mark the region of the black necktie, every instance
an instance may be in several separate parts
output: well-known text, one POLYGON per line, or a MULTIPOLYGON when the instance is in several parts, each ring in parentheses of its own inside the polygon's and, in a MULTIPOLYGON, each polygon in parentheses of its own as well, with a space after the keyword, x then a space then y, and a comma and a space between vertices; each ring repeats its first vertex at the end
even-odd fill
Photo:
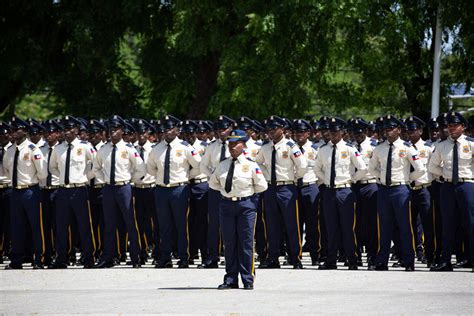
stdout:
POLYGON ((164 177, 163 181, 165 185, 169 184, 170 180, 170 158, 171 148, 170 144, 168 144, 165 156, 164 171, 164 177))
POLYGON ((226 159, 225 153, 226 155, 226 149, 225 142, 222 143, 220 158, 220 161, 222 161, 226 159))
POLYGON ((110 183, 111 185, 115 185, 115 170, 116 156, 116 152, 117 148, 115 144, 114 143, 111 155, 111 161, 110 178, 110 183))
POLYGON ((140 153, 139 151, 140 156, 144 162, 144 149, 142 146, 140 149, 140 153))
POLYGON ((389 149, 387 159, 387 163, 386 178, 385 182, 386 186, 390 186, 392 182, 391 180, 392 178, 392 171, 391 173, 392 167, 392 157, 393 143, 390 143, 389 145, 389 149))
POLYGON ((47 180, 47 187, 50 187, 52 184, 52 175, 50 171, 50 164, 51 154, 53 149, 51 146, 48 151, 48 158, 47 169, 48 173, 47 180))
MULTIPOLYGON (((300 177, 297 181, 297 185, 300 187, 304 186, 303 185, 303 176, 301 179, 300 177)), ((301 146, 299 146, 301 152, 304 156, 305 151, 303 147, 301 146)))
POLYGON ((276 175, 276 152, 277 152, 275 147, 273 147, 272 155, 271 160, 271 183, 272 185, 276 185, 277 178, 276 175))
POLYGON ((226 178, 225 185, 225 190, 228 194, 232 189, 232 183, 234 172, 235 164, 235 160, 237 159, 233 159, 230 165, 228 173, 226 178))
MULTIPOLYGON (((93 187, 95 186, 95 177, 91 179, 90 182, 90 186, 93 187)), ((96 146, 93 146, 94 152, 97 152, 97 150, 96 146)))
POLYGON ((452 182, 454 185, 458 184, 459 180, 459 174, 458 170, 459 168, 459 164, 458 149, 457 140, 456 140, 453 147, 453 156, 452 175, 452 182))
POLYGON ((67 185, 71 182, 69 181, 70 167, 70 158, 71 154, 72 144, 68 144, 67 155, 66 153, 65 171, 65 176, 64 181, 65 185, 67 185))
POLYGON ((19 150, 17 146, 14 157, 13 170, 12 181, 12 185, 14 188, 18 186, 18 166, 19 150))
POLYGON ((335 171, 336 152, 336 145, 333 145, 333 149, 332 153, 331 164, 330 183, 330 187, 333 188, 335 187, 336 169, 335 171))

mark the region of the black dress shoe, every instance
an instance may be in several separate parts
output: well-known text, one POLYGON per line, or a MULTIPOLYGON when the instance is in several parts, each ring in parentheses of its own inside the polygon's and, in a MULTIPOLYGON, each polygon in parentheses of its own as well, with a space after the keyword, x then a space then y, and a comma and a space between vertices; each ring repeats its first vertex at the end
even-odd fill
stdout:
POLYGON ((374 264, 369 264, 367 270, 370 271, 375 271, 376 267, 376 265, 374 264))
POLYGON ((358 270, 358 264, 349 264, 349 266, 348 270, 358 270))
POLYGON ((301 261, 297 261, 297 262, 293 264, 293 269, 304 269, 303 265, 302 265, 301 261))
POLYGON ((96 264, 93 268, 95 269, 108 268, 112 268, 114 265, 115 264, 111 261, 100 261, 100 262, 96 264))
POLYGON ((393 262, 392 267, 405 267, 405 264, 401 261, 399 261, 394 263, 393 262))
POLYGON ((132 266, 132 268, 141 268, 141 264, 139 263, 133 263, 132 266))
POLYGON ((34 263, 33 265, 33 269, 43 269, 45 268, 43 264, 41 263, 34 263))
POLYGON ((238 284, 232 284, 224 283, 220 285, 219 285, 217 289, 220 290, 234 289, 238 289, 239 288, 238 284))
POLYGON ((440 272, 447 271, 453 271, 453 268, 451 264, 443 262, 434 267, 430 268, 430 271, 440 272))
POLYGON ((50 269, 67 269, 68 265, 65 263, 58 262, 54 262, 49 268, 50 269))
POLYGON ((92 262, 88 262, 90 263, 84 263, 83 268, 84 269, 90 269, 94 268, 94 263, 92 262))
POLYGON ((199 265, 198 268, 209 269, 217 269, 218 267, 218 263, 217 261, 207 260, 206 261, 199 265))
POLYGON ((472 266, 471 262, 467 260, 463 260, 463 261, 457 263, 452 267, 456 269, 459 268, 472 268, 472 266))
POLYGON ((243 289, 246 290, 253 290, 254 288, 253 284, 244 284, 243 289))
POLYGON ((180 260, 176 263, 178 264, 178 268, 182 268, 181 269, 185 268, 189 268, 189 264, 187 260, 180 260))
POLYGON ((156 265, 159 264, 159 259, 158 258, 154 258, 152 262, 152 265, 156 265))
POLYGON ((155 264, 155 268, 161 269, 168 268, 173 268, 173 265, 171 261, 167 261, 165 262, 161 262, 156 265, 155 264))
POLYGON ((22 265, 20 263, 19 265, 10 263, 10 264, 5 267, 5 270, 17 270, 22 269, 22 265))
POLYGON ((319 266, 320 264, 319 260, 312 260, 312 266, 319 266))
POLYGON ((374 270, 377 271, 388 271, 388 266, 384 264, 377 264, 376 263, 375 268, 374 270))
POLYGON ((414 271, 415 271, 415 269, 414 265, 408 265, 405 267, 405 271, 409 272, 414 271))
POLYGON ((318 269, 321 270, 333 270, 337 269, 337 264, 325 264, 327 263, 320 265, 318 269))
POLYGON ((280 268, 280 264, 278 260, 274 259, 270 259, 264 262, 259 265, 259 268, 266 269, 276 269, 280 268))

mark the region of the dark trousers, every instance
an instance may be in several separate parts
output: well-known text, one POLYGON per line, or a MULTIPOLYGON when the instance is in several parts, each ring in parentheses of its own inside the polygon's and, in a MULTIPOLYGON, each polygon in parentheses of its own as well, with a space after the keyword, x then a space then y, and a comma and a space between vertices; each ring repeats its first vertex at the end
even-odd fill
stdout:
POLYGON ((269 259, 278 259, 280 254, 280 250, 282 231, 282 224, 284 224, 288 238, 290 261, 292 263, 301 259, 301 243, 299 221, 299 216, 297 206, 297 191, 295 185, 284 185, 280 186, 270 185, 264 193, 265 217, 267 225, 267 231, 269 255, 269 259))
POLYGON ((222 200, 220 206, 220 223, 223 236, 225 251, 226 274, 224 278, 224 282, 230 284, 238 284, 238 274, 240 273, 243 284, 253 284, 255 271, 254 268, 254 236, 256 217, 256 210, 255 199, 249 198, 242 201, 234 201, 222 200))
POLYGON ((190 187, 189 218, 188 217, 189 224, 190 246, 189 244, 191 258, 194 258, 200 250, 202 262, 206 260, 208 251, 207 248, 207 231, 208 195, 209 187, 207 181, 202 183, 192 184, 190 187))
POLYGON ((41 195, 40 189, 38 185, 33 186, 25 189, 13 189, 10 202, 10 220, 11 228, 12 250, 10 258, 12 265, 21 265, 25 254, 25 242, 30 243, 31 239, 26 239, 27 230, 31 229, 33 242, 34 258, 35 263, 40 264, 44 262, 45 246, 45 237, 43 229, 42 216, 41 195))
POLYGON ((358 255, 360 256, 362 251, 361 247, 365 246, 366 248, 368 259, 373 259, 374 261, 377 253, 378 243, 377 216, 377 194, 378 186, 374 183, 367 184, 355 184, 353 188, 356 195, 356 226, 355 228, 358 245, 358 255))
POLYGON ((433 212, 431 201, 431 196, 428 188, 424 188, 419 190, 412 190, 411 195, 411 205, 412 227, 413 231, 417 230, 418 217, 420 218, 422 226, 423 239, 423 245, 425 253, 426 258, 429 263, 433 262, 434 258, 434 239, 433 216, 432 212, 433 212))
POLYGON ((51 263, 51 259, 53 252, 54 244, 56 237, 56 213, 55 211, 56 207, 56 203, 57 189, 41 189, 41 200, 42 204, 43 216, 43 228, 45 236, 45 263, 51 263))
POLYGON ((82 258, 84 263, 88 264, 93 263, 93 256, 95 249, 95 240, 92 231, 92 219, 88 199, 88 191, 87 187, 80 187, 78 188, 62 188, 58 189, 56 200, 56 229, 57 233, 56 244, 57 257, 56 261, 60 263, 67 263, 67 257, 68 229, 73 218, 74 218, 77 224, 82 252, 82 258))
POLYGON ((103 189, 103 208, 105 224, 104 249, 102 260, 109 262, 114 258, 117 252, 117 229, 119 220, 124 221, 130 244, 130 256, 132 263, 139 263, 139 255, 141 247, 138 228, 135 211, 133 207, 132 194, 132 189, 130 185, 112 186, 114 185, 106 185, 103 189))
POLYGON ((442 241, 443 245, 442 254, 442 261, 446 263, 450 263, 452 254, 454 250, 455 244, 456 223, 459 217, 460 217, 465 221, 467 230, 469 233, 470 249, 465 249, 466 252, 471 253, 466 256, 466 260, 473 260, 474 246, 474 183, 466 183, 468 182, 455 185, 451 183, 443 183, 440 190, 440 194, 442 198, 440 198, 442 219, 442 241))
POLYGON ((344 188, 336 189, 326 188, 324 192, 324 207, 326 211, 325 216, 326 226, 328 234, 328 252, 325 264, 336 264, 337 260, 338 236, 342 234, 342 242, 344 251, 350 264, 355 264, 357 260, 355 233, 355 212, 354 208, 355 200, 355 195, 350 188, 344 188))
POLYGON ((177 232, 177 243, 178 255, 181 260, 186 261, 189 259, 189 235, 188 224, 189 202, 190 189, 188 185, 168 188, 164 187, 157 187, 155 191, 155 200, 158 219, 161 243, 161 254, 160 261, 165 262, 170 261, 173 248, 174 237, 173 231, 177 232))
POLYGON ((268 242, 267 237, 267 232, 266 223, 264 215, 263 193, 257 193, 254 198, 257 206, 257 216, 255 234, 256 251, 259 257, 260 261, 265 260, 267 257, 268 252, 267 245, 268 242))
POLYGON ((9 250, 10 244, 10 201, 12 192, 12 188, 1 188, 0 191, 0 258, 5 255, 6 255, 9 250))
POLYGON ((414 265, 415 243, 411 222, 411 209, 410 205, 411 193, 409 187, 404 185, 389 187, 381 185, 377 194, 377 199, 379 222, 380 239, 379 250, 376 260, 377 264, 388 265, 393 228, 396 224, 399 229, 401 260, 408 266, 414 265))
POLYGON ((146 259, 148 256, 148 252, 150 249, 151 244, 153 240, 153 234, 151 224, 151 219, 152 215, 156 212, 155 201, 154 187, 150 188, 134 188, 134 202, 138 226, 138 229, 141 235, 140 236, 141 244, 142 246, 140 255, 141 259, 146 259))
POLYGON ((208 260, 215 261, 219 261, 219 254, 221 246, 221 240, 220 236, 221 234, 219 224, 219 207, 221 200, 221 193, 218 191, 209 188, 208 195, 208 225, 207 236, 208 260))
MULTIPOLYGON (((304 227, 305 239, 305 243, 309 250, 310 255, 312 259, 317 259, 320 248, 319 246, 320 232, 318 228, 319 207, 319 190, 317 184, 311 184, 306 186, 298 188, 298 204, 299 222, 300 228, 304 227)), ((300 231, 300 238, 303 239, 303 228, 300 231)))
POLYGON ((102 255, 104 242, 104 235, 105 229, 103 212, 102 205, 102 188, 97 188, 89 187, 89 202, 91 211, 92 221, 92 229, 96 243, 96 250, 95 257, 99 257, 102 255))
POLYGON ((324 191, 328 188, 323 184, 322 184, 318 186, 320 194, 319 207, 318 228, 320 233, 319 248, 320 249, 319 254, 322 262, 323 261, 324 261, 327 255, 328 244, 327 231, 325 219, 324 200, 324 191))
POLYGON ((440 195, 441 183, 434 180, 429 188, 431 199, 432 210, 433 230, 433 234, 434 242, 433 240, 434 248, 433 250, 434 254, 434 262, 439 263, 441 257, 442 243, 442 220, 440 206, 440 195))

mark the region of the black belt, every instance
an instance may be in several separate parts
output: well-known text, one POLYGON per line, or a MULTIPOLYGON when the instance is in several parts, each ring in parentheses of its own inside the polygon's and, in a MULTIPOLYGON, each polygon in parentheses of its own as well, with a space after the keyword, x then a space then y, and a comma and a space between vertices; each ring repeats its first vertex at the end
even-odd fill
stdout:
POLYGON ((243 201, 251 198, 253 196, 241 197, 228 197, 222 196, 222 199, 228 201, 243 201))

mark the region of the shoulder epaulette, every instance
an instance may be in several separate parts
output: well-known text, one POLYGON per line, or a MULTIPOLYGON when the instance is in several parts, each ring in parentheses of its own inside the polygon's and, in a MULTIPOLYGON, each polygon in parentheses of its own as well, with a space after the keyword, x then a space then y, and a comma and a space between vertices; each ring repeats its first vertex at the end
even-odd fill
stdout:
POLYGON ((253 160, 247 157, 246 158, 246 159, 252 162, 253 162, 253 160))
POLYGON ((37 147, 33 144, 31 144, 28 146, 31 150, 35 150, 36 148, 37 147))
POLYGON ((200 144, 205 147, 206 147, 210 144, 206 141, 201 141, 201 143, 200 144))
POLYGON ((263 140, 262 146, 269 143, 269 140, 265 140, 264 142, 263 140))
POLYGON ((132 144, 128 143, 126 143, 126 146, 129 147, 134 148, 132 144))
POLYGON ((379 142, 375 140, 371 140, 370 145, 374 147, 376 147, 379 143, 379 142))
POLYGON ((320 146, 318 144, 314 143, 310 146, 314 149, 317 150, 320 146))
POLYGON ((474 137, 468 136, 466 136, 466 140, 473 142, 474 142, 474 137))
POLYGON ((188 142, 183 140, 181 143, 181 144, 185 146, 189 146, 189 143, 188 142))
POLYGON ((351 143, 349 142, 344 143, 347 145, 345 146, 353 147, 355 146, 351 143))
POLYGON ((258 140, 254 142, 256 143, 255 144, 259 146, 262 146, 263 145, 262 141, 258 140))
POLYGON ((81 143, 84 144, 88 144, 89 142, 85 140, 81 140, 80 144, 81 143))
POLYGON ((160 143, 154 143, 150 146, 153 148, 159 144, 160 143))
POLYGON ((288 141, 287 144, 290 148, 291 147, 295 146, 295 143, 291 141, 288 141))
POLYGON ((213 140, 208 144, 210 144, 214 143, 218 140, 215 139, 213 140))
POLYGON ((328 143, 326 143, 322 145, 318 148, 320 148, 324 147, 328 145, 328 143))
POLYGON ((427 141, 423 144, 428 147, 432 147, 433 145, 434 144, 430 141, 427 141))
POLYGON ((404 141, 403 144, 408 147, 410 147, 414 145, 409 141, 404 141))

